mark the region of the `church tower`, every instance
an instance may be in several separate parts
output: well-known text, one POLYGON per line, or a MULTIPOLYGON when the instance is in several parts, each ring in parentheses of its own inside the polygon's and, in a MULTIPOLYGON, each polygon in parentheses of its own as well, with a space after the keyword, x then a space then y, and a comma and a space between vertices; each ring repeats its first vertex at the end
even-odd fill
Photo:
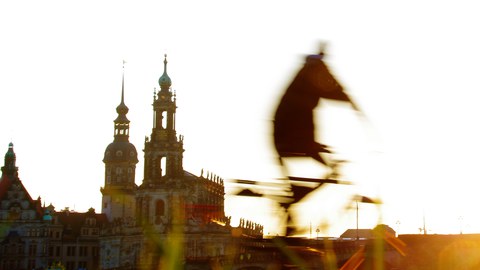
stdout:
POLYGON ((2 172, 2 175, 8 176, 12 178, 12 179, 17 177, 18 173, 18 167, 16 167, 16 156, 13 149, 13 143, 10 143, 9 146, 7 153, 5 155, 5 163, 3 167, 1 168, 2 172))
POLYGON ((135 192, 137 188, 135 181, 135 171, 138 161, 136 148, 129 141, 129 121, 126 116, 129 110, 124 101, 124 71, 122 77, 122 82, 121 101, 116 109, 118 116, 114 121, 114 141, 108 145, 105 151, 103 162, 105 163, 105 179, 104 188, 101 188, 102 195, 102 213, 106 214, 109 221, 119 218, 133 218, 135 214, 135 192))
POLYGON ((164 70, 158 81, 160 87, 159 91, 154 93, 153 104, 153 126, 150 138, 146 137, 145 142, 144 155, 145 159, 144 164, 144 179, 137 192, 136 209, 136 216, 140 224, 154 224, 159 226, 171 222, 172 214, 172 207, 178 206, 178 195, 186 192, 185 187, 182 188, 184 178, 183 163, 183 136, 177 136, 175 126, 176 100, 175 94, 171 90, 172 83, 170 78, 167 73, 167 60, 165 54, 164 65, 164 70))
POLYGON ((177 137, 175 126, 176 98, 170 88, 172 83, 170 78, 167 73, 167 60, 165 54, 164 65, 164 72, 158 81, 160 88, 153 101, 153 126, 150 141, 146 137, 145 146, 145 162, 143 186, 148 187, 160 186, 168 180, 182 177, 183 173, 183 136, 177 137))
POLYGON ((2 173, 0 177, 0 224, 2 223, 9 222, 7 228, 12 226, 12 222, 19 222, 23 223, 36 221, 42 217, 41 199, 33 200, 20 179, 18 175, 18 168, 16 165, 16 155, 14 151, 13 143, 9 143, 9 147, 4 159, 4 165, 1 169, 2 173))

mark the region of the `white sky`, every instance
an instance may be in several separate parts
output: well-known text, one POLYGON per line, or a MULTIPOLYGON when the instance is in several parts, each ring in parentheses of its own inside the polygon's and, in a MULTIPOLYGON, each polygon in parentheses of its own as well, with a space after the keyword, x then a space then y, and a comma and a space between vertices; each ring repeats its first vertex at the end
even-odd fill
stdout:
MULTIPOLYGON (((152 129, 152 95, 163 69, 163 54, 168 53, 168 71, 177 95, 177 132, 185 136, 184 168, 198 176, 203 168, 224 178, 271 179, 280 175, 271 146, 270 123, 276 102, 307 54, 317 52, 320 40, 328 42, 328 65, 368 116, 368 122, 363 122, 346 106, 327 106, 318 112, 319 133, 324 141, 339 151, 339 157, 352 161, 344 167, 344 177, 357 184, 349 187, 328 187, 311 197, 302 208, 302 224, 315 228, 323 224, 321 234, 338 235, 346 229, 356 227, 354 210, 342 211, 351 194, 359 193, 383 199, 380 220, 402 233, 418 233, 425 217, 428 233, 480 232, 480 220, 477 209, 480 202, 478 195, 480 137, 478 95, 480 84, 478 73, 480 64, 479 7, 471 1, 404 1, 394 4, 383 1, 97 1, 18 1, 0 5, 0 153, 6 152, 10 141, 14 142, 21 179, 33 197, 41 196, 47 204, 53 203, 58 211, 67 206, 81 212, 93 207, 100 211, 101 194, 99 189, 104 183, 103 152, 113 138, 113 122, 120 99, 122 60, 126 59, 125 86, 132 143, 137 147, 141 161, 137 167, 137 184, 143 179, 143 141, 152 129)), ((268 205, 267 201, 251 203, 245 199, 227 197, 227 213, 235 218, 246 217, 265 224, 267 232, 274 233, 278 221, 270 217, 276 211, 258 205, 268 205)), ((378 211, 371 206, 360 205, 360 228, 370 228, 376 224, 378 211)), ((310 164, 302 173, 317 165, 310 164)))

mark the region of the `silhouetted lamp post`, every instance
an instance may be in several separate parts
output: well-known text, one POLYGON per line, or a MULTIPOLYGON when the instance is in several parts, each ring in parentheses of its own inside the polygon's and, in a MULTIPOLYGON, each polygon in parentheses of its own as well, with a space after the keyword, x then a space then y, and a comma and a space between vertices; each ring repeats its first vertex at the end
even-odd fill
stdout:
POLYGON ((380 204, 380 201, 372 199, 368 197, 359 195, 355 195, 354 198, 356 205, 356 241, 360 240, 359 239, 359 202, 364 203, 376 204, 380 204))
POLYGON ((358 198, 356 200, 356 241, 360 240, 359 239, 359 213, 358 198))

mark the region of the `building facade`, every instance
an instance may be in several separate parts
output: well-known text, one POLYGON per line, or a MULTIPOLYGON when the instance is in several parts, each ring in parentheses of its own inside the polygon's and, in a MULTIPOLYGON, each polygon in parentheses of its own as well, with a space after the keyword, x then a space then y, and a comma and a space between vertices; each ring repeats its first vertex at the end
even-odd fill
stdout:
POLYGON ((106 215, 97 214, 92 207, 87 213, 72 212, 67 209, 57 212, 53 205, 42 206, 41 198, 32 199, 19 177, 16 165, 16 156, 11 142, 7 151, 0 181, 0 270, 47 269, 54 265, 62 265, 69 269, 99 269, 99 238, 101 230, 107 223, 106 215))
POLYGON ((224 264, 232 261, 238 252, 238 242, 243 237, 263 238, 263 226, 250 222, 243 222, 236 228, 230 227, 230 217, 225 216, 224 205, 225 188, 223 179, 210 173, 197 176, 183 169, 183 136, 176 134, 176 97, 171 88, 172 82, 167 72, 167 60, 165 55, 163 72, 158 81, 160 90, 156 91, 153 101, 153 125, 151 135, 144 140, 144 177, 140 185, 135 184, 135 166, 138 161, 136 148, 129 141, 129 121, 126 116, 128 109, 124 100, 124 85, 122 77, 122 95, 120 104, 117 108, 118 117, 114 120, 114 140, 106 149, 104 158, 105 168, 105 182, 102 190, 102 213, 108 217, 109 223, 102 232, 100 239, 100 269, 155 269, 159 267, 178 268, 193 268, 204 267, 214 262, 224 264), (243 231, 240 238, 234 238, 232 233, 234 229, 243 231))
POLYGON ((171 88, 172 82, 167 72, 167 60, 165 55, 163 73, 158 80, 160 89, 155 94, 153 102, 154 121, 151 134, 144 141, 144 178, 138 186, 134 180, 138 158, 136 147, 129 141, 130 125, 127 115, 129 110, 124 101, 124 80, 122 76, 121 102, 116 109, 118 115, 114 122, 114 140, 106 148, 103 160, 105 167, 104 185, 100 190, 102 197, 101 213, 95 213, 93 207, 83 214, 67 209, 56 211, 53 205, 43 206, 40 198, 32 199, 19 177, 13 143, 9 144, 0 181, 0 270, 52 269, 62 267, 68 270, 83 269, 142 269, 179 268, 192 269, 211 268, 213 264, 229 264, 238 259, 242 250, 238 244, 247 239, 262 239, 264 227, 253 222, 244 220, 235 228, 230 225, 230 217, 225 216, 224 205, 225 188, 223 179, 211 173, 195 175, 183 169, 183 136, 178 135, 175 127, 176 97, 171 88))

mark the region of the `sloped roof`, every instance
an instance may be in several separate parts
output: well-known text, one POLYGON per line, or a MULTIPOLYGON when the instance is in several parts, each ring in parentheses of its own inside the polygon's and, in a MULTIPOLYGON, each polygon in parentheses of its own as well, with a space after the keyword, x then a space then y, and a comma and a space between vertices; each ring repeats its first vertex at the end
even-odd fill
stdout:
POLYGON ((8 176, 2 175, 2 177, 0 179, 0 200, 4 199, 5 195, 6 197, 7 192, 12 184, 12 180, 8 176))
POLYGON ((187 179, 198 179, 199 177, 185 170, 183 172, 184 177, 187 179))
POLYGON ((56 212, 55 214, 58 218, 59 223, 63 225, 65 229, 64 232, 66 233, 65 237, 76 237, 80 236, 82 227, 85 226, 86 220, 89 216, 96 220, 96 225, 93 227, 102 228, 108 221, 106 215, 97 213, 91 210, 88 211, 83 213, 66 211, 56 212))
POLYGON ((371 229, 348 229, 339 237, 342 238, 347 238, 356 239, 357 237, 357 230, 358 232, 358 237, 364 239, 370 239, 374 237, 373 230, 371 229))
POLYGON ((29 201, 30 208, 35 210, 40 218, 43 214, 43 210, 41 206, 41 202, 38 200, 33 200, 29 193, 23 184, 22 181, 15 176, 13 179, 9 176, 2 174, 2 176, 0 179, 0 201, 5 200, 8 192, 12 187, 13 183, 17 182, 20 186, 21 191, 25 194, 25 199, 29 201))

